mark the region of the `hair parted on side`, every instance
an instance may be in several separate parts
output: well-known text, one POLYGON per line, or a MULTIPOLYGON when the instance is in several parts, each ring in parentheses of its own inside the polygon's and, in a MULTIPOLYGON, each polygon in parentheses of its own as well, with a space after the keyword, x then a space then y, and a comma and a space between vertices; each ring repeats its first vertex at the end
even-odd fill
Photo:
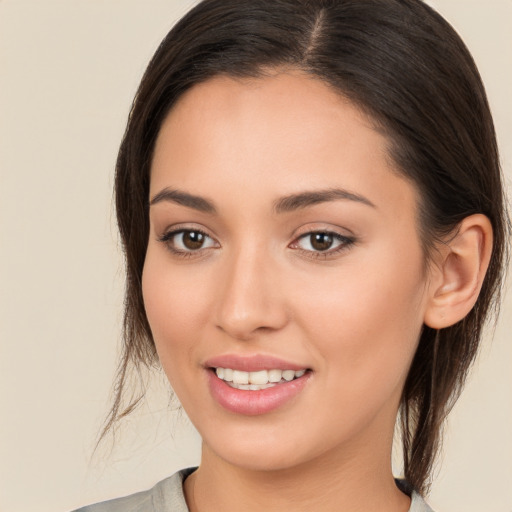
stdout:
POLYGON ((452 232, 465 217, 477 213, 485 214, 492 223, 494 237, 492 258, 478 301, 466 318, 449 328, 437 331, 425 326, 403 391, 400 409, 405 478, 419 492, 427 492, 433 463, 438 451, 442 424, 463 386, 468 371, 474 359, 487 318, 498 305, 507 252, 508 221, 493 123, 483 86, 472 57, 452 27, 432 9, 419 0, 204 0, 183 17, 166 36, 149 64, 135 98, 117 160, 115 190, 117 216, 126 262, 126 289, 123 348, 114 391, 114 402, 101 437, 136 406, 139 397, 124 398, 128 371, 158 364, 140 288, 149 230, 149 185, 152 154, 161 124, 181 95, 196 84, 222 74, 234 77, 260 77, 271 69, 296 68, 322 80, 371 116, 389 140, 389 153, 398 172, 415 184, 421 198, 419 226, 427 262, 433 242, 452 232))

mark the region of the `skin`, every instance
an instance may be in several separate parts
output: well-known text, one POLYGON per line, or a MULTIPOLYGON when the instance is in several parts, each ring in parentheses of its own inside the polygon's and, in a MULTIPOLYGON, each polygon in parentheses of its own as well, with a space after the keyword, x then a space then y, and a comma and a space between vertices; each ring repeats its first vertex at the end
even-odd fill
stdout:
POLYGON ((156 145, 151 173, 150 201, 164 190, 178 190, 208 200, 217 211, 201 211, 168 198, 154 201, 150 208, 150 234, 142 282, 145 306, 161 363, 187 414, 204 439, 201 466, 184 484, 190 510, 287 510, 404 511, 409 509, 410 499, 398 490, 392 477, 390 457, 394 426, 401 392, 427 314, 437 319, 431 303, 441 304, 443 278, 442 265, 426 270, 417 227, 418 194, 412 184, 395 173, 386 151, 387 140, 356 107, 317 79, 289 70, 259 79, 245 80, 217 77, 192 88, 180 99, 163 124, 156 145), (250 417, 225 410, 213 399, 207 384, 206 359, 225 353, 244 355, 273 355, 312 371, 301 393, 275 411, 250 417), (276 212, 274 203, 289 195, 340 188, 365 199, 335 198, 288 211, 276 212), (181 244, 181 234, 161 239, 169 232, 179 230, 203 231, 205 244, 194 251, 181 244), (314 251, 309 232, 333 232, 342 237, 327 251, 314 251))

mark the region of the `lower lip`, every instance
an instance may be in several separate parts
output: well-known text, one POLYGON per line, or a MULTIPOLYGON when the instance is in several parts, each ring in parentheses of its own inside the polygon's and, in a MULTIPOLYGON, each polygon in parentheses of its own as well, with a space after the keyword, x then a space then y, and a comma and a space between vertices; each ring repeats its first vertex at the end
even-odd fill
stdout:
POLYGON ((214 399, 224 408, 234 413, 252 416, 265 414, 274 411, 287 403, 296 397, 303 389, 311 374, 310 372, 306 372, 303 376, 288 382, 277 384, 270 388, 255 391, 235 389, 230 386, 224 381, 218 378, 213 371, 208 370, 208 382, 211 393, 214 399))

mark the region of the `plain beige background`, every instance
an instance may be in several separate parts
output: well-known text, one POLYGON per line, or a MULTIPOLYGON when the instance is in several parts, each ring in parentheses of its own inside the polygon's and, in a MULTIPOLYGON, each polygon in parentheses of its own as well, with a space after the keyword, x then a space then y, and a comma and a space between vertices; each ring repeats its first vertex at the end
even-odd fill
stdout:
MULTIPOLYGON (((193 2, 182 0, 0 0, 0 475, 0 512, 62 512, 80 505, 144 489, 178 469, 198 462, 198 437, 185 421, 168 414, 166 387, 157 382, 152 399, 126 423, 110 456, 105 447, 91 460, 94 439, 106 408, 119 340, 123 278, 111 203, 114 160, 133 94, 146 64, 162 37, 193 2)), ((512 512, 512 298, 509 292, 493 342, 485 341, 479 363, 452 417, 447 433, 442 465, 429 500, 437 512, 512 512)), ((476 59, 488 90, 502 151, 502 159, 509 186, 512 179, 512 0, 438 0, 432 2, 462 35, 476 59)))

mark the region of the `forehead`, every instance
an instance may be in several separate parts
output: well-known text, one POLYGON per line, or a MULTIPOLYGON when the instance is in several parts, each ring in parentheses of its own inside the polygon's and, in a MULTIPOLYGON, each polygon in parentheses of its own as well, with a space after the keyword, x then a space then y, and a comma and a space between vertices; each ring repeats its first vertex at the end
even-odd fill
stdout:
POLYGON ((370 118, 343 96, 318 79, 297 71, 288 71, 253 79, 236 79, 224 76, 219 76, 193 87, 181 97, 164 122, 157 140, 152 167, 151 190, 153 194, 166 187, 201 189, 203 193, 212 193, 223 179, 236 184, 240 193, 264 192, 272 199, 279 195, 299 192, 303 189, 338 187, 377 197, 378 201, 387 202, 396 201, 398 195, 415 196, 411 185, 398 175, 392 165, 387 150, 389 142, 382 132, 374 127, 370 118))
MULTIPOLYGON (((340 92, 315 76, 293 68, 284 69, 270 70, 257 77, 236 77, 225 75, 219 75, 197 84, 185 92, 179 99, 171 111, 178 112, 185 109, 190 114, 190 109, 207 114, 213 108, 221 108, 227 112, 231 110, 235 111, 256 106, 260 107, 267 105, 275 115, 274 107, 279 106, 279 110, 298 113, 314 111, 324 115, 336 116, 336 109, 331 108, 342 103, 349 105, 350 101, 340 92)), ((365 119, 365 123, 371 125, 369 119, 365 119)), ((362 119, 363 114, 358 112, 362 119)))
POLYGON ((350 126, 349 132, 356 126, 374 134, 373 147, 382 146, 386 138, 373 126, 372 119, 357 108, 343 95, 316 77, 297 70, 279 71, 256 78, 237 78, 220 75, 194 86, 181 96, 172 109, 162 127, 164 131, 167 125, 180 124, 181 129, 189 127, 195 130, 202 128, 210 130, 214 128, 224 131, 231 129, 241 135, 238 129, 243 123, 250 128, 252 138, 261 137, 261 142, 271 142, 268 136, 272 128, 277 130, 282 129, 282 135, 275 142, 285 143, 288 137, 294 142, 303 138, 310 140, 316 135, 328 140, 326 130, 331 130, 331 135, 341 134, 345 127, 350 126))

